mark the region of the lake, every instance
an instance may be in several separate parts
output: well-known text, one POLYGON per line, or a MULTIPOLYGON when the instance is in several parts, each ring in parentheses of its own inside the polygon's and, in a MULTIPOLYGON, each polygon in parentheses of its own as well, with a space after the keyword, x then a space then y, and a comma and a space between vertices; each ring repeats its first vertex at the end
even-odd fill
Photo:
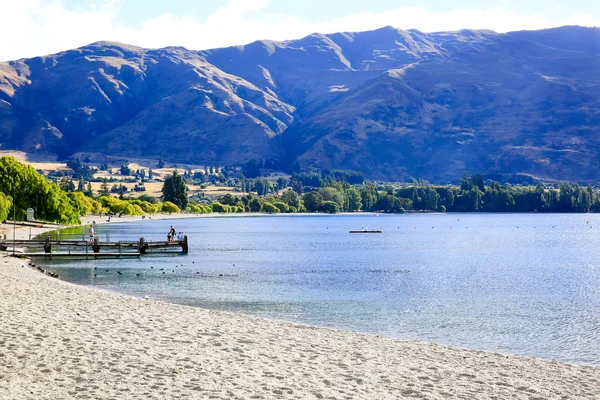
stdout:
MULTIPOLYGON (((600 366, 600 215, 580 214, 416 214, 389 215, 360 214, 356 215, 302 215, 201 218, 182 220, 145 221, 97 226, 96 231, 103 240, 108 233, 111 240, 164 240, 171 224, 189 236, 191 252, 187 255, 154 255, 136 259, 54 262, 48 266, 67 281, 125 294, 288 321, 499 352, 527 355, 586 365, 600 366), (382 234, 349 234, 348 229, 382 229, 382 234)), ((63 238, 81 232, 79 228, 61 233, 63 238)))

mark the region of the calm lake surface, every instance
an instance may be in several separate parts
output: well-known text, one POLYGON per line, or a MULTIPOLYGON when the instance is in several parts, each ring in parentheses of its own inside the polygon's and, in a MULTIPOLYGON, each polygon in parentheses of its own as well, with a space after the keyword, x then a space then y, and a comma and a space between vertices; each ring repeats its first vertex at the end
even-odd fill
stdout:
POLYGON ((164 240, 171 224, 189 236, 191 252, 187 255, 153 255, 138 259, 55 262, 48 265, 65 280, 106 290, 178 303, 348 330, 442 343, 476 349, 528 355, 580 364, 600 366, 600 215, 494 214, 422 214, 382 215, 365 214, 328 216, 277 216, 212 218, 99 225, 95 230, 103 239, 108 232, 111 240, 164 240), (382 234, 349 234, 347 230, 364 228, 384 230, 382 234))

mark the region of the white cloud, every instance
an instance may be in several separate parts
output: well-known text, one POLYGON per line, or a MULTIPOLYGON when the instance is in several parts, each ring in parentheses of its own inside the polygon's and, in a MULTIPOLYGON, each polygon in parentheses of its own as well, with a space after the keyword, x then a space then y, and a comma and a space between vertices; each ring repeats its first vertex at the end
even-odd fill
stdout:
POLYGON ((118 22, 117 15, 120 0, 110 0, 96 1, 95 6, 76 10, 68 10, 62 0, 0 0, 0 8, 4 17, 0 17, 0 61, 47 54, 77 47, 101 40, 113 40, 145 47, 182 46, 192 49, 202 49, 248 43, 260 39, 284 40, 302 37, 313 32, 363 31, 389 25, 404 29, 418 29, 426 32, 452 30, 465 28, 494 30, 500 32, 525 29, 540 29, 563 25, 600 26, 600 17, 584 14, 569 15, 558 21, 549 19, 542 14, 521 15, 502 7, 495 7, 484 10, 456 9, 445 12, 436 12, 417 7, 403 7, 380 13, 365 13, 314 22, 309 22, 291 15, 269 13, 269 0, 230 0, 227 5, 214 12, 206 20, 200 21, 193 17, 167 14, 144 21, 139 28, 131 28, 118 22))

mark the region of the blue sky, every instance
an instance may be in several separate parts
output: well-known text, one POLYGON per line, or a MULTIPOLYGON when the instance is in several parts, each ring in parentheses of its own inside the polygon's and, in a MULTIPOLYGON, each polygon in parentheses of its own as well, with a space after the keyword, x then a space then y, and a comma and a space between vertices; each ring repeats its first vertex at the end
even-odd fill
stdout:
POLYGON ((81 46, 98 40, 113 40, 145 47, 184 46, 194 50, 243 44, 260 39, 281 40, 299 38, 314 32, 362 31, 389 25, 404 29, 417 29, 427 32, 467 28, 474 29, 489 29, 501 32, 526 29, 539 29, 565 25, 600 26, 600 0, 419 0, 298 0, 167 0, 0 0, 0 9, 11 18, 3 18, 0 27, 0 37, 7 38, 0 46, 0 61, 47 54, 81 46))
MULTIPOLYGON (((551 18, 561 19, 565 14, 582 13, 587 13, 600 16, 600 1, 594 0, 483 0, 456 0, 452 1, 442 0, 403 1, 393 0, 350 1, 346 0, 304 0, 300 1, 284 0, 271 0, 268 8, 260 12, 284 13, 294 15, 310 21, 315 21, 366 12, 383 12, 387 10, 403 7, 420 7, 431 10, 446 11, 457 8, 484 9, 500 6, 524 14, 540 12, 551 18)), ((228 0, 197 1, 183 0, 126 0, 120 2, 118 19, 134 26, 139 26, 144 20, 168 13, 179 15, 194 15, 198 20, 203 20, 218 9, 226 4, 228 0)), ((84 8, 93 2, 77 0, 69 0, 65 2, 70 9, 84 8)))
MULTIPOLYGON (((269 7, 258 12, 259 14, 267 12, 288 14, 300 17, 308 21, 316 21, 367 12, 381 13, 392 9, 404 7, 419 7, 443 12, 458 8, 475 9, 483 10, 495 7, 501 7, 522 14, 542 13, 550 19, 559 20, 567 14, 584 13, 600 16, 600 1, 596 0, 458 0, 451 1, 445 0, 400 1, 396 0, 367 0, 363 1, 349 0, 273 0, 269 2, 269 7)), ((179 15, 194 15, 198 20, 203 20, 218 9, 226 4, 228 0, 197 1, 183 0, 125 0, 120 2, 118 16, 119 20, 138 27, 144 20, 168 13, 179 15)), ((71 8, 83 7, 92 2, 77 0, 70 0, 65 3, 71 8)))

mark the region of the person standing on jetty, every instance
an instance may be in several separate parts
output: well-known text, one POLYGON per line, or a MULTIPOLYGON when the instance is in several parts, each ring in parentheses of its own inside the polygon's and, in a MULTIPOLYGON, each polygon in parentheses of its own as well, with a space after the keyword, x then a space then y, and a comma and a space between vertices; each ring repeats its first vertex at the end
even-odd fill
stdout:
POLYGON ((176 232, 173 226, 171 224, 170 230, 167 236, 169 242, 173 241, 175 237, 176 233, 176 232))
POLYGON ((94 231, 93 225, 90 225, 88 231, 89 235, 89 239, 90 243, 93 243, 94 239, 95 232, 94 231))

